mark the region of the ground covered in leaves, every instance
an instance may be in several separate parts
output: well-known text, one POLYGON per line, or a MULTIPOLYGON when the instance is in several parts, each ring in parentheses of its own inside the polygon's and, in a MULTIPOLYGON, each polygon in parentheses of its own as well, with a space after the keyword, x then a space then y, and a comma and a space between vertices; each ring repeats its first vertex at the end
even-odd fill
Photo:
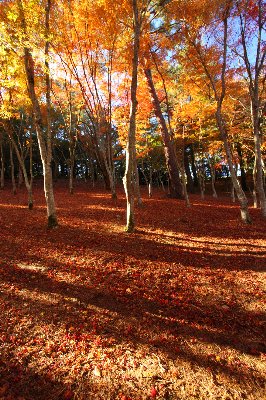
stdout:
POLYGON ((106 191, 83 185, 78 186, 74 195, 68 194, 66 184, 56 183, 55 190, 60 226, 53 230, 46 230, 46 212, 41 184, 34 187, 35 207, 31 212, 24 206, 27 202, 26 192, 22 188, 15 197, 8 188, 0 192, 0 307, 1 311, 0 334, 0 399, 11 400, 76 400, 215 399, 262 399, 266 397, 265 384, 265 311, 266 223, 261 221, 259 210, 251 209, 253 224, 246 226, 240 222, 238 205, 231 202, 229 197, 199 199, 198 195, 191 196, 191 207, 187 208, 183 201, 170 199, 158 191, 151 200, 144 194, 144 207, 136 210, 137 230, 134 234, 124 233, 125 211, 125 200, 121 189, 116 206, 106 191))

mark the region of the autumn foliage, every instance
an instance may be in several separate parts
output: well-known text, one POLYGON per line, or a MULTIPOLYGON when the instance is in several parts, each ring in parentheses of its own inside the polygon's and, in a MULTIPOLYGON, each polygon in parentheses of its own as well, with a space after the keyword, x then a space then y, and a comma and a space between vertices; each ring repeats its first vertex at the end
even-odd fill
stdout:
POLYGON ((1 0, 0 5, 0 286, 0 400, 92 400, 202 399, 255 400, 265 398, 265 352, 263 296, 265 292, 265 233, 266 203, 265 191, 266 53, 266 6, 264 0, 120 0, 1 0))

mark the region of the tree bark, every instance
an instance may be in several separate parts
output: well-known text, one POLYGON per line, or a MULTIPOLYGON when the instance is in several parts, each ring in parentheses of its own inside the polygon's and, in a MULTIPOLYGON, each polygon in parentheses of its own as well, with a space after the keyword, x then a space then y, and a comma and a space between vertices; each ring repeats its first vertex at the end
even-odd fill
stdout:
POLYGON ((228 140, 225 124, 222 115, 219 105, 216 114, 216 119, 220 134, 223 141, 230 173, 233 186, 240 204, 240 208, 241 218, 243 222, 247 223, 251 223, 251 218, 249 214, 248 207, 248 201, 246 195, 242 189, 237 177, 234 167, 231 149, 228 140))
POLYGON ((196 189, 199 185, 198 177, 195 162, 194 149, 192 144, 190 147, 191 164, 192 173, 193 177, 194 187, 196 187, 196 189))
POLYGON ((213 197, 216 198, 218 197, 217 192, 215 186, 215 170, 213 166, 211 166, 211 183, 212 187, 213 197))
POLYGON ((13 155, 13 146, 11 140, 9 143, 10 157, 11 175, 12 187, 12 191, 14 195, 17 193, 17 190, 15 176, 15 171, 13 155))
POLYGON ((141 196, 139 180, 139 176, 138 165, 137 160, 135 155, 135 188, 135 192, 137 200, 137 203, 139 207, 143 206, 143 202, 141 196))
POLYGON ((4 189, 5 183, 5 167, 4 158, 3 145, 1 140, 0 147, 0 152, 1 164, 0 181, 0 189, 4 189))
POLYGON ((256 176, 255 189, 258 194, 259 201, 260 203, 261 211, 263 218, 266 218, 266 198, 264 189, 263 174, 263 169, 261 149, 261 143, 260 126, 258 108, 257 102, 254 100, 252 107, 253 126, 254 138, 254 143, 256 168, 256 176))
POLYGON ((265 109, 266 103, 262 108, 262 97, 260 94, 260 90, 259 86, 261 80, 265 85, 265 76, 260 79, 260 77, 265 67, 266 53, 266 49, 263 40, 263 32, 265 29, 265 20, 263 2, 262 0, 257 0, 257 11, 258 13, 256 17, 257 25, 257 32, 252 32, 257 41, 257 46, 254 53, 256 55, 254 64, 252 67, 251 58, 248 53, 247 42, 249 36, 246 31, 248 26, 246 23, 246 15, 243 16, 242 12, 240 11, 238 1, 237 6, 240 12, 239 16, 240 20, 241 39, 243 50, 243 57, 247 73, 249 85, 249 91, 251 103, 252 119, 256 168, 256 180, 254 190, 257 192, 263 218, 266 218, 266 198, 264 189, 263 174, 263 166, 261 150, 261 127, 260 108, 265 109))
POLYGON ((241 146, 239 142, 237 142, 236 145, 237 152, 238 154, 240 168, 241 174, 241 178, 240 176, 241 182, 241 186, 244 192, 248 191, 247 183, 246 178, 246 174, 243 161, 242 152, 241 146))
POLYGON ((69 149, 70 157, 69 176, 69 190, 70 194, 73 194, 74 192, 74 177, 75 151, 75 143, 73 139, 70 134, 70 142, 69 149))
POLYGON ((163 142, 164 142, 164 151, 166 162, 166 164, 169 176, 170 184, 169 188, 170 192, 170 196, 174 198, 183 198, 182 185, 180 179, 179 174, 176 157, 173 140, 172 142, 161 108, 160 103, 154 85, 151 70, 147 67, 144 71, 146 77, 154 107, 155 114, 160 123, 163 142))
POLYGON ((137 91, 138 73, 139 53, 140 31, 140 24, 137 0, 132 0, 133 8, 134 32, 134 37, 133 58, 132 69, 131 92, 131 100, 130 117, 129 128, 126 147, 126 166, 123 181, 127 204, 127 221, 125 230, 130 233, 134 231, 135 227, 134 208, 134 200, 135 178, 135 146, 136 124, 137 102, 137 91))
POLYGON ((223 141, 229 168, 234 189, 240 204, 240 212, 242 221, 249 224, 251 220, 248 209, 248 200, 238 181, 234 168, 231 149, 229 143, 225 120, 224 120, 222 112, 222 106, 226 92, 226 78, 227 58, 228 36, 228 21, 231 11, 232 1, 225 3, 225 7, 223 11, 222 21, 223 25, 223 48, 222 59, 221 76, 220 80, 222 89, 218 90, 217 83, 214 77, 211 73, 204 57, 200 51, 197 43, 193 42, 194 47, 205 71, 207 77, 208 77, 215 96, 216 104, 216 120, 220 135, 223 141))
POLYGON ((186 146, 184 146, 184 167, 187 179, 187 186, 188 190, 190 193, 194 193, 195 192, 194 183, 192 178, 191 173, 189 162, 189 159, 188 154, 186 150, 186 146))
POLYGON ((28 194, 28 207, 31 211, 33 209, 33 205, 32 180, 32 144, 31 142, 32 138, 30 138, 30 147, 31 145, 30 152, 30 181, 28 178, 28 174, 26 170, 25 161, 14 138, 13 131, 11 123, 11 121, 6 121, 4 124, 5 130, 14 149, 18 160, 20 169, 22 172, 24 179, 25 184, 28 194))
MULTIPOLYGON (((46 43, 45 46, 45 66, 46 96, 47 120, 47 131, 45 132, 43 125, 40 105, 35 92, 35 75, 33 58, 29 47, 24 46, 24 60, 27 80, 29 96, 32 104, 33 110, 34 121, 43 168, 44 182, 44 190, 47 210, 48 228, 55 228, 58 224, 54 199, 51 162, 52 156, 51 133, 51 124, 50 117, 51 101, 50 96, 51 88, 49 64, 48 58, 49 56, 49 20, 50 16, 51 0, 47 0, 45 12, 46 43)), ((22 1, 18 0, 22 30, 27 38, 27 29, 22 1)))

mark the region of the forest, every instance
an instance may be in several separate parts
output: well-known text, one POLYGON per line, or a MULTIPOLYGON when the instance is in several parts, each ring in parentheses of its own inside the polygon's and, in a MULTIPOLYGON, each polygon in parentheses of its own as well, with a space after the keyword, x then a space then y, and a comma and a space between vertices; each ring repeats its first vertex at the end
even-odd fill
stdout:
POLYGON ((0 400, 75 400, 96 399, 110 400, 185 399, 257 400, 265 397, 265 324, 266 140, 266 0, 0 0, 0 366, 0 400))

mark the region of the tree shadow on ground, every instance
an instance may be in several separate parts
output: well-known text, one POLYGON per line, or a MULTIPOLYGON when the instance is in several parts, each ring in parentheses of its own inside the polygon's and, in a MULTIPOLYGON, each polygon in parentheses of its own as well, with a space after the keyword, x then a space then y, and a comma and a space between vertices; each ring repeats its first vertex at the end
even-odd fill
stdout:
POLYGON ((40 374, 36 373, 29 367, 25 369, 18 360, 13 360, 7 363, 0 360, 0 387, 2 390, 3 399, 30 399, 43 400, 52 399, 65 400, 66 398, 65 394, 68 388, 65 384, 58 382, 50 377, 45 372, 42 377, 40 374))
MULTIPOLYGON (((266 254, 265 247, 249 247, 244 241, 243 248, 235 246, 235 248, 229 243, 226 248, 219 249, 219 243, 216 248, 212 241, 208 244, 200 241, 196 241, 192 239, 193 245, 184 239, 175 238, 171 238, 170 243, 162 243, 158 234, 146 234, 146 232, 141 232, 130 235, 122 232, 116 233, 106 230, 97 229, 97 227, 89 229, 82 227, 61 226, 56 230, 49 233, 42 233, 33 236, 31 231, 25 230, 22 234, 20 243, 17 239, 12 239, 11 243, 7 241, 2 245, 2 256, 4 259, 6 253, 8 257, 12 254, 19 259, 23 260, 23 256, 27 260, 32 257, 35 261, 43 262, 41 257, 38 261, 38 256, 33 256, 34 250, 38 255, 41 244, 41 241, 45 240, 45 245, 55 249, 57 254, 59 249, 63 250, 67 245, 72 247, 72 251, 80 251, 80 255, 86 257, 86 251, 94 250, 98 256, 100 252, 104 253, 115 260, 127 257, 132 257, 138 260, 154 262, 156 267, 156 263, 174 263, 185 266, 192 267, 199 269, 205 268, 218 269, 223 269, 231 271, 252 271, 261 272, 266 271, 266 254)), ((54 257, 55 265, 57 262, 56 256, 54 257)))
POLYGON ((186 343, 180 346, 180 339, 185 341, 193 338, 206 345, 215 344, 220 346, 233 348, 242 353, 251 354, 265 352, 266 348, 264 343, 265 313, 257 313, 249 312, 241 308, 224 310, 214 303, 211 309, 209 304, 185 304, 164 306, 153 299, 137 298, 132 294, 127 294, 120 298, 107 291, 88 288, 82 285, 59 282, 40 272, 23 270, 11 267, 2 273, 2 280, 10 286, 15 286, 16 290, 7 296, 11 302, 19 307, 23 302, 27 302, 27 312, 40 323, 45 322, 55 325, 62 324, 74 327, 76 332, 91 332, 93 328, 90 322, 90 314, 86 322, 82 316, 84 310, 90 310, 91 316, 106 310, 110 313, 110 319, 108 323, 98 327, 97 334, 108 337, 115 337, 118 342, 124 341, 137 344, 141 343, 163 351, 171 358, 179 357, 191 361, 204 368, 210 365, 230 375, 236 375, 239 380, 244 380, 248 378, 247 373, 240 367, 236 370, 234 366, 222 364, 210 359, 206 355, 194 353, 186 343), (62 297, 54 304, 37 299, 40 292, 52 295, 56 294, 62 297), (134 325, 134 331, 129 333, 120 330, 122 320, 125 324, 134 325), (161 342, 148 339, 145 333, 147 329, 149 339, 164 335, 165 339, 161 342), (32 293, 32 297, 28 298, 24 291, 26 289, 32 293))

